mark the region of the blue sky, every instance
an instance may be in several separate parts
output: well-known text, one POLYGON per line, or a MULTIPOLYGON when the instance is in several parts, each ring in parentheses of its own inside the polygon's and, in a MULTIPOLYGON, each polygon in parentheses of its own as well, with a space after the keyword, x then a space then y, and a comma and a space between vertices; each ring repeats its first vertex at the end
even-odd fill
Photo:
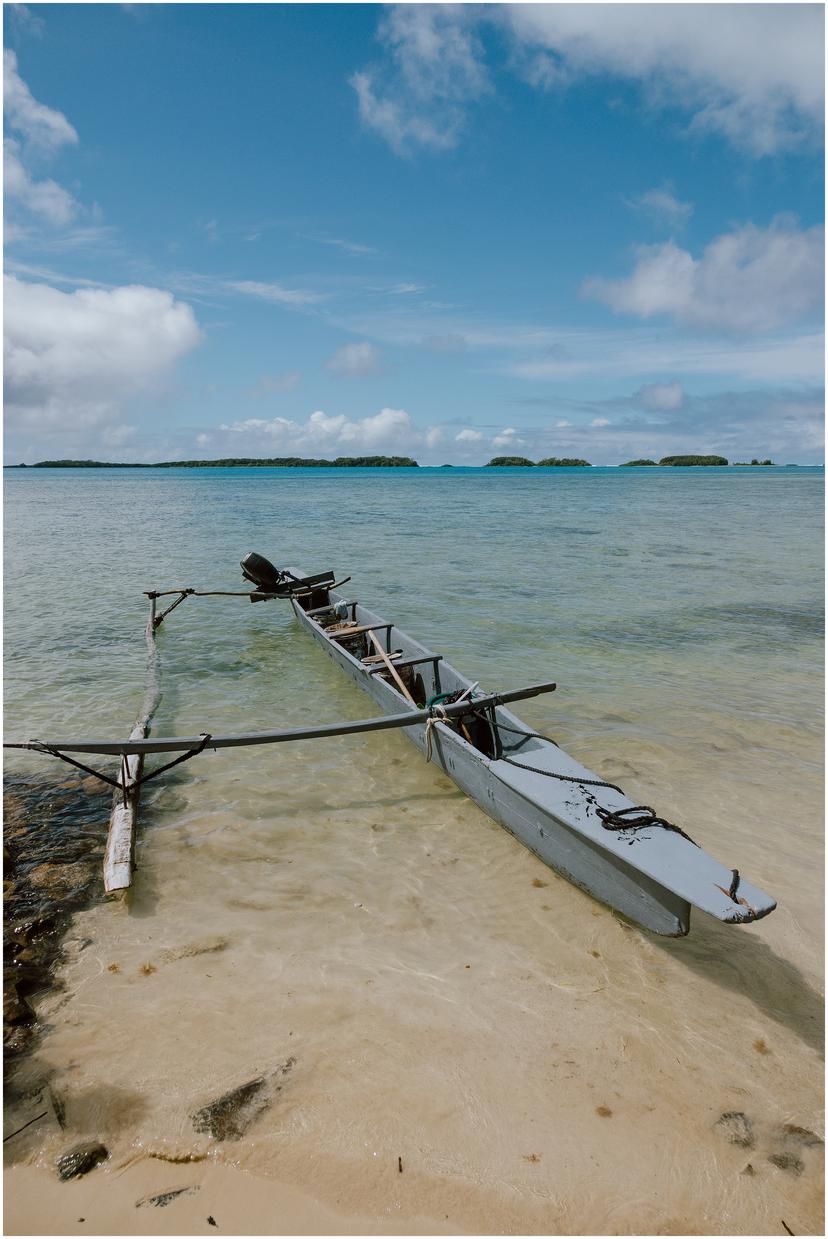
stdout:
POLYGON ((483 464, 492 454, 577 455, 598 464, 691 450, 805 463, 823 461, 823 10, 819 5, 66 5, 5 5, 6 462, 63 457, 146 460, 202 457, 406 453, 425 463, 483 464))

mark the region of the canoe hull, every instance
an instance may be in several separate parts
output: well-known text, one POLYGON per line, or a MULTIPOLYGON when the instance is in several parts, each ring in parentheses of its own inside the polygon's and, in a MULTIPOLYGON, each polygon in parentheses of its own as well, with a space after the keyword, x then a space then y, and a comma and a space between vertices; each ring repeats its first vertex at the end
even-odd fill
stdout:
MULTIPOLYGON (((565 879, 644 928, 660 935, 676 937, 687 934, 690 924, 690 903, 570 827, 550 810, 493 775, 493 763, 446 726, 437 723, 432 730, 432 759, 484 812, 565 879)), ((365 667, 329 637, 295 600, 292 606, 299 622, 336 664, 387 712, 399 712, 401 695, 378 675, 368 674, 365 667)), ((429 652, 395 629, 391 647, 402 648, 407 657, 429 652)), ((469 682, 446 663, 439 663, 440 677, 431 687, 444 688, 448 680, 453 688, 456 680, 468 686, 469 682)), ((427 749, 426 726, 420 724, 404 729, 404 733, 423 753, 427 749)), ((497 717, 525 730, 525 725, 501 706, 497 717)), ((359 607, 358 622, 379 622, 379 618, 359 607)))

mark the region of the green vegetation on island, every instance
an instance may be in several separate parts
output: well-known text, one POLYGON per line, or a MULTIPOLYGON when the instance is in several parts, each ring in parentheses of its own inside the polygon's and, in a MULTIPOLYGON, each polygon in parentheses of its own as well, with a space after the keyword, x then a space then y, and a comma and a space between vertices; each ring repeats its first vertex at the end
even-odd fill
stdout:
POLYGON ((733 462, 734 466, 739 467, 764 466, 774 466, 774 461, 767 459, 761 461, 755 458, 754 458, 749 462, 733 462))
MULTIPOLYGON (((90 460, 45 460, 28 467, 38 468, 177 468, 224 467, 418 467, 418 462, 412 458, 397 456, 364 456, 360 457, 339 457, 334 460, 291 457, 285 458, 228 458, 213 460, 184 460, 151 462, 105 462, 90 460)), ((27 467, 21 465, 9 467, 27 467)))
POLYGON ((656 467, 656 462, 650 459, 637 459, 625 463, 619 467, 642 467, 649 466, 656 467))
POLYGON ((658 463, 662 466, 677 466, 681 467, 692 466, 727 466, 728 462, 726 458, 714 455, 707 456, 703 455, 679 455, 663 457, 658 463))
POLYGON ((524 457, 516 456, 504 456, 492 458, 485 467, 591 467, 591 463, 583 459, 567 458, 546 458, 536 462, 524 457))

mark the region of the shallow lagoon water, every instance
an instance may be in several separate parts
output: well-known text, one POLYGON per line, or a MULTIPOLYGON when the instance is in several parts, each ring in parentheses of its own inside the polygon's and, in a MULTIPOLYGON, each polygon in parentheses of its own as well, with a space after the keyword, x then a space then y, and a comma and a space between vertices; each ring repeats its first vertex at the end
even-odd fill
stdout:
MULTIPOLYGON (((641 803, 652 805, 779 900, 779 910, 757 926, 732 930, 695 913, 690 938, 673 942, 639 932, 553 874, 466 800, 398 734, 207 754, 146 791, 135 893, 128 907, 101 904, 75 916, 62 977, 66 990, 41 1001, 50 1028, 28 1069, 47 1071, 66 1100, 70 1134, 106 1139, 120 1167, 152 1152, 201 1153, 302 1190, 330 1208, 404 1230, 415 1217, 432 1229, 558 1233, 783 1233, 821 1229, 821 1150, 797 1144, 785 1125, 821 1132, 822 958, 822 470, 183 470, 6 471, 6 735, 111 736, 128 731, 143 693, 144 588, 241 588, 237 561, 251 548, 280 563, 353 575, 348 590, 492 689, 555 678, 559 691, 521 706, 517 713, 641 803), (296 1064, 273 1105, 237 1140, 214 1147, 189 1117, 207 1100, 294 1057, 296 1064), (751 1147, 731 1143, 722 1113, 748 1117, 751 1147)), ((370 715, 376 709, 300 633, 283 605, 189 598, 161 629, 163 697, 155 732, 235 731, 370 715)), ((34 1127, 8 1154, 19 1163, 48 1164, 68 1136, 34 1127)), ((13 756, 9 769, 43 771, 42 758, 13 756)))

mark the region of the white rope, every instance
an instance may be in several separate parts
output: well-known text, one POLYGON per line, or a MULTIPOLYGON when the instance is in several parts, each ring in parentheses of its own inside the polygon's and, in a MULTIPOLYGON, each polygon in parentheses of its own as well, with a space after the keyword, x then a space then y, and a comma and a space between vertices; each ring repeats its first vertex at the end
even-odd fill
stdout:
POLYGON ((430 762, 432 758, 432 731, 435 725, 441 721, 445 722, 449 719, 441 705, 435 705, 431 707, 432 713, 426 722, 425 732, 426 746, 426 763, 430 762))

